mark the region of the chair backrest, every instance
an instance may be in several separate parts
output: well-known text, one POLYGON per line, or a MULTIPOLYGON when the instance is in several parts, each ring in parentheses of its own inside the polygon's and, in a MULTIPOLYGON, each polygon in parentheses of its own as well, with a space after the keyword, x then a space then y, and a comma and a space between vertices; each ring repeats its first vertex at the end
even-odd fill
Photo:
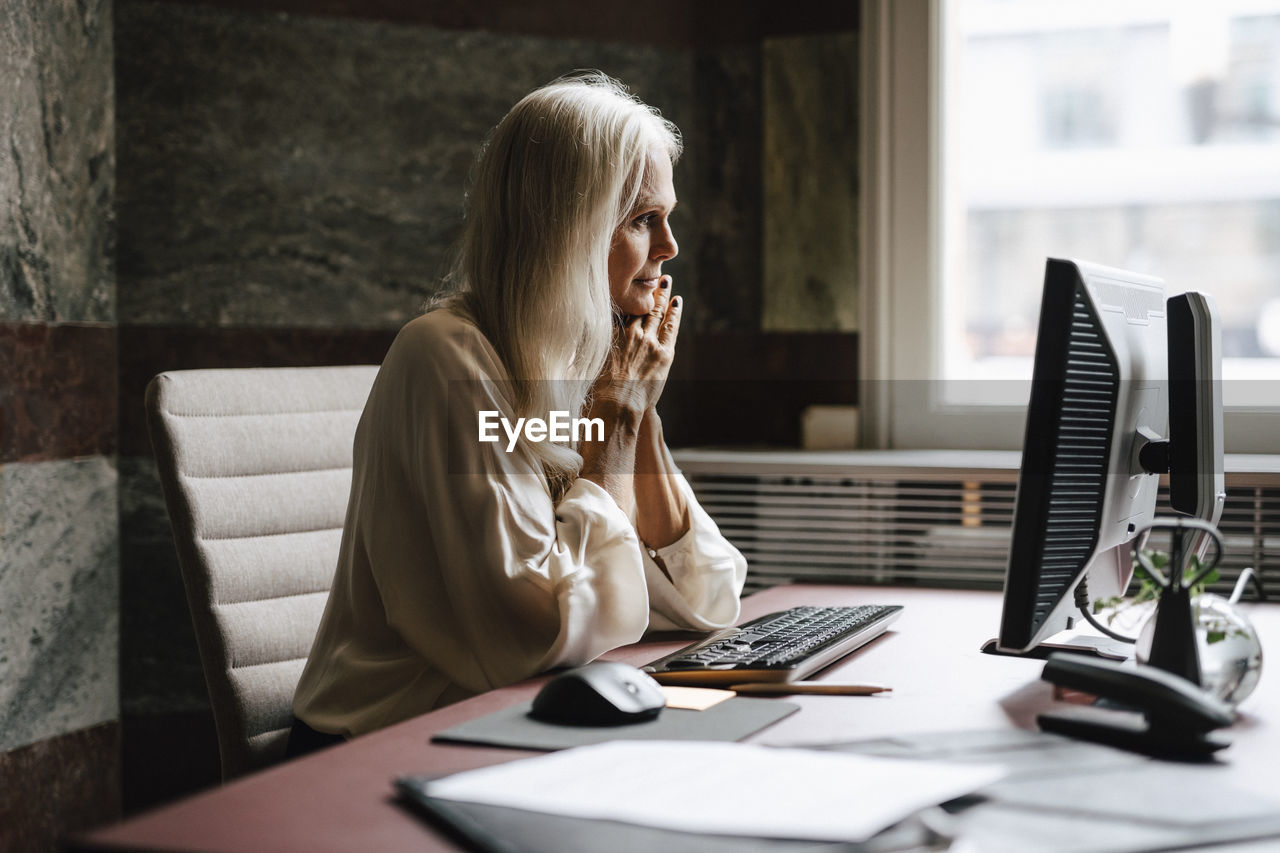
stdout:
POLYGON ((198 370, 162 373, 151 380, 146 396, 148 422, 215 719, 224 781, 283 758, 292 719, 292 697, 323 612, 336 564, 350 487, 354 432, 378 368, 372 366, 198 370))

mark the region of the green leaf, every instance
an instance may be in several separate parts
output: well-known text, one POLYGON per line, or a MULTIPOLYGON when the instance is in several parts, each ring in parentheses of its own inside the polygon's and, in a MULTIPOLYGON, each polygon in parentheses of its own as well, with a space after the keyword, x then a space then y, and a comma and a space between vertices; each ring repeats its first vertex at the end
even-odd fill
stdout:
POLYGON ((1158 599, 1161 587, 1153 583, 1143 583, 1138 592, 1132 599, 1134 604, 1138 604, 1158 599))

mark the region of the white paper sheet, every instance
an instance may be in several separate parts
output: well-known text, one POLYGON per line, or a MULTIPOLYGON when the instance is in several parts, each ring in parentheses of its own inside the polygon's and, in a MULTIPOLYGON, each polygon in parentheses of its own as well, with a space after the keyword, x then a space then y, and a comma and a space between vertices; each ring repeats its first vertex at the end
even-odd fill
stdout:
POLYGON ((691 832, 816 840, 862 840, 920 809, 968 793, 1001 777, 1003 771, 995 767, 908 761, 795 749, 779 749, 736 743, 645 741, 614 741, 466 772, 429 783, 429 794, 445 799, 496 805, 582 818, 609 819, 691 832))

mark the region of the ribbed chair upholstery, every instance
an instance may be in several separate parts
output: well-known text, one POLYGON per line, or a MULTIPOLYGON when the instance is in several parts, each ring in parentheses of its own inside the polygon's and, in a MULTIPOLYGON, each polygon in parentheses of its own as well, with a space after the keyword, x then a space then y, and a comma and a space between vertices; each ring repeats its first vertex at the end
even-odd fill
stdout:
POLYGON ((323 612, 336 563, 350 486, 354 432, 378 368, 371 366, 205 370, 165 372, 152 379, 146 394, 148 422, 215 719, 224 781, 283 758, 291 722, 292 697, 323 612))

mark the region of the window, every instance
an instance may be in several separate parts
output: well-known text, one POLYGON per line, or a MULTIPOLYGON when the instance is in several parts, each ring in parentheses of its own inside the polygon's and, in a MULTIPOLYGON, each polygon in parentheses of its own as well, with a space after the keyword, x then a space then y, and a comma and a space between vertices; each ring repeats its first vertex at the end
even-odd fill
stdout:
POLYGON ((1171 294, 1194 288, 1214 295, 1222 318, 1228 451, 1280 452, 1280 439, 1262 418, 1280 402, 1280 0, 1237 0, 1209 3, 1096 0, 868 0, 864 6, 864 293, 867 422, 876 444, 897 447, 1020 447, 1045 256, 1076 257, 1159 275, 1171 294))

